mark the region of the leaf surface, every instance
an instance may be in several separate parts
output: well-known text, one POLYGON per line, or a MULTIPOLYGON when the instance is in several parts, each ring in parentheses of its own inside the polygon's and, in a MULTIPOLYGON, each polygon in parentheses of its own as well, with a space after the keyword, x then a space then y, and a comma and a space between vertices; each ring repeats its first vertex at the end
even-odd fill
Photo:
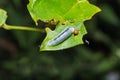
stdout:
POLYGON ((5 22, 7 18, 7 16, 6 11, 5 11, 2 9, 0 9, 0 25, 1 27, 4 23, 5 25, 5 22))
POLYGON ((86 0, 30 0, 30 3, 28 5, 28 9, 32 17, 36 24, 37 24, 37 21, 40 20, 44 22, 48 22, 53 19, 57 20, 58 21, 60 22, 56 25, 56 29, 53 31, 48 28, 46 28, 47 35, 45 39, 42 43, 40 49, 41 50, 57 50, 64 49, 76 46, 76 45, 83 44, 83 43, 82 39, 83 35, 87 33, 85 27, 83 23, 84 23, 84 21, 91 19, 91 17, 95 14, 101 10, 97 7, 91 4, 86 0), (45 44, 49 43, 47 42, 53 39, 62 32, 62 29, 63 31, 66 27, 70 27, 68 26, 72 26, 76 29, 79 30, 79 34, 75 36, 73 33, 68 39, 67 39, 63 42, 55 46, 48 46, 45 44), (61 24, 64 22, 66 22, 66 24, 64 25, 61 24))

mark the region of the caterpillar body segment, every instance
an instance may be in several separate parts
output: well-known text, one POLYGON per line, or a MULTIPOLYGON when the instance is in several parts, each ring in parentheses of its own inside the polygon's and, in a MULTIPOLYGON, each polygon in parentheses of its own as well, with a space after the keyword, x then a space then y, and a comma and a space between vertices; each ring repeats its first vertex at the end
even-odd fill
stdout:
POLYGON ((49 41, 48 40, 47 46, 55 46, 59 44, 65 40, 72 35, 75 29, 74 27, 68 27, 66 28, 59 34, 53 39, 49 41))

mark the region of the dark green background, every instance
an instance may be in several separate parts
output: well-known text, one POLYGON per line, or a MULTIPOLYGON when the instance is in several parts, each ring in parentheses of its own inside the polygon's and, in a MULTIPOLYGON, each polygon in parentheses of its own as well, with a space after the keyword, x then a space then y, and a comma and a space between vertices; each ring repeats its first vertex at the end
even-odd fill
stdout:
MULTIPOLYGON (((102 9, 102 12, 98 13, 90 20, 85 22, 86 28, 88 32, 88 34, 84 36, 83 40, 86 42, 86 40, 89 41, 89 45, 86 43, 66 50, 47 52, 41 52, 39 51, 39 47, 41 43, 45 37, 46 34, 38 33, 40 32, 20 31, 15 30, 7 31, 9 30, 0 29, 0 80, 107 80, 105 76, 112 72, 118 75, 119 75, 120 71, 120 39, 120 0, 90 0, 91 3, 94 4, 102 9)), ((35 27, 35 24, 31 18, 31 17, 26 7, 29 1, 27 0, 0 0, 0 8, 4 9, 7 11, 8 15, 7 24, 12 25, 32 26, 35 27)), ((44 25, 43 23, 39 21, 39 26, 37 27, 43 27, 44 25)))

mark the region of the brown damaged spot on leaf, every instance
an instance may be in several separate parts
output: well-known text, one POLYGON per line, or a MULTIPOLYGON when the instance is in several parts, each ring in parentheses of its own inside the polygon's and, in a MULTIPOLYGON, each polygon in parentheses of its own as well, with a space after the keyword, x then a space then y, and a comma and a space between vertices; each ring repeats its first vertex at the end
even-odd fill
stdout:
POLYGON ((48 23, 52 25, 56 25, 60 22, 58 20, 54 19, 53 19, 48 22, 48 23))
POLYGON ((62 25, 65 25, 66 23, 67 22, 62 22, 62 25))
POLYGON ((60 22, 59 21, 55 19, 53 19, 49 21, 45 24, 45 27, 49 27, 50 29, 54 30, 56 25, 60 22))

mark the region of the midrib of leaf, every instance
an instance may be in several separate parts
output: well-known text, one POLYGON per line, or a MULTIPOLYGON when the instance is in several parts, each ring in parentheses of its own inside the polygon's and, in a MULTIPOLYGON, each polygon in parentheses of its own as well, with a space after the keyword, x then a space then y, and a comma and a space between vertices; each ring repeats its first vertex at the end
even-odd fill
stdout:
POLYGON ((78 4, 78 0, 67 12, 63 15, 65 19, 66 14, 67 14, 78 4))
MULTIPOLYGON (((41 0, 38 5, 40 6, 41 4, 41 2, 42 4, 44 0, 41 0)), ((36 2, 37 2, 37 1, 36 0, 36 2)))
MULTIPOLYGON (((36 1, 37 0, 32 0, 31 4, 32 3, 33 3, 32 5, 32 9, 34 5, 36 1)), ((30 1, 31 0, 29 0, 29 1, 30 1)))

